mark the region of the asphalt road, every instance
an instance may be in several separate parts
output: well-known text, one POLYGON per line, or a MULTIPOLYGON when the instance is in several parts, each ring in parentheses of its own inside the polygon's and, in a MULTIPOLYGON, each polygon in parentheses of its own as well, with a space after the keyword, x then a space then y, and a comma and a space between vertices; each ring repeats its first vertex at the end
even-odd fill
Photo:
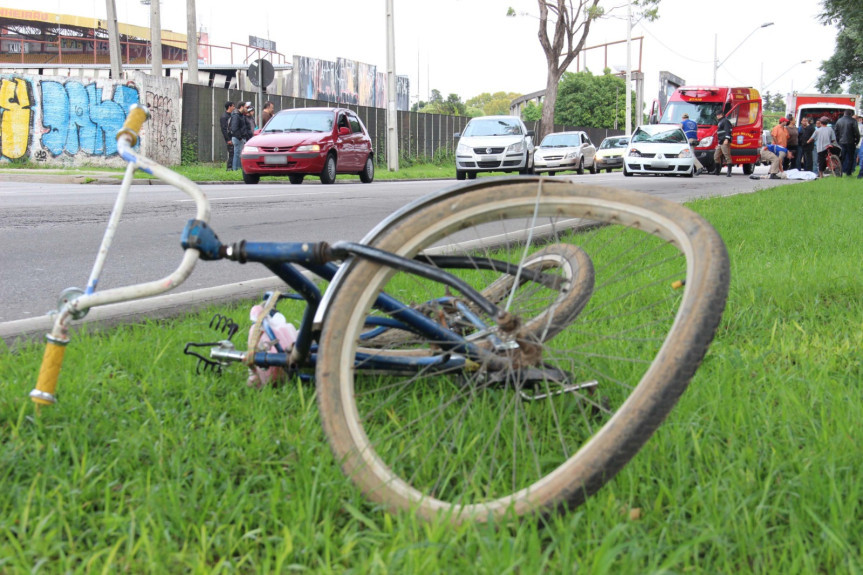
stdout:
MULTIPOLYGON (((64 288, 85 286, 119 187, 115 185, 80 185, 65 183, 28 182, 24 181, 0 181, 0 281, 3 296, 0 302, 0 336, 8 342, 46 332, 50 322, 46 312, 56 308, 57 297, 64 288)), ((239 241, 314 241, 358 240, 390 213, 420 196, 456 184, 454 180, 360 183, 340 181, 328 187, 312 181, 295 187, 284 183, 251 186, 239 184, 203 186, 212 207, 211 225, 224 243, 239 241)), ((171 273, 180 260, 179 235, 187 219, 194 215, 194 205, 180 192, 164 185, 135 185, 132 189, 100 282, 101 289, 158 279, 171 273)), ((169 296, 92 310, 89 322, 114 322, 144 316, 165 316, 184 308, 243 295, 256 295, 279 283, 264 266, 221 262, 201 262, 187 281, 169 296)), ((704 175, 692 179, 644 176, 624 178, 622 172, 557 176, 577 182, 633 189, 681 202, 696 197, 732 195, 794 182, 749 179, 737 168, 732 178, 704 175)))

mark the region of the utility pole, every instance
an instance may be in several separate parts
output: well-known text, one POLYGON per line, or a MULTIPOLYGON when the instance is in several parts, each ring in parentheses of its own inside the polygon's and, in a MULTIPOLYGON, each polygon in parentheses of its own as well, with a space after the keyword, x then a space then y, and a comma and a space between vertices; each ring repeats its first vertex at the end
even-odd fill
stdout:
POLYGON ((112 79, 117 80, 122 79, 122 56, 120 48, 116 11, 115 0, 106 0, 108 21, 107 26, 109 41, 109 54, 111 69, 111 75, 112 79))
POLYGON ((632 129, 632 114, 631 91, 631 82, 632 78, 631 67, 631 37, 632 25, 631 0, 627 1, 627 46, 626 81, 625 132, 627 136, 631 135, 632 129))
POLYGON ((151 12, 151 46, 152 76, 163 76, 162 65, 162 50, 161 35, 160 12, 160 0, 151 0, 150 4, 151 12))
POLYGON ((397 95, 395 64, 394 31, 393 0, 386 0, 387 32, 387 130, 387 167, 389 171, 398 171, 399 167, 398 154, 397 111, 396 107, 397 95))
POLYGON ((187 0, 187 56, 188 74, 187 83, 198 84, 198 49, 197 34, 196 11, 196 0, 187 0))

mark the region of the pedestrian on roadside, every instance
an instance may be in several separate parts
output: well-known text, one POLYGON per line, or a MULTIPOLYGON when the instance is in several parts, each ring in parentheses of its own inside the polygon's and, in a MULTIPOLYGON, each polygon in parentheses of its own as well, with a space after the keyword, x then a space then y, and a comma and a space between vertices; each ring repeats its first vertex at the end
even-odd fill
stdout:
POLYGON ((761 162, 770 163, 770 167, 768 171, 768 175, 769 179, 780 179, 779 175, 783 170, 782 165, 783 161, 787 155, 787 149, 776 144, 769 144, 761 148, 761 162))
POLYGON ((261 121, 261 128, 265 127, 274 114, 274 103, 271 101, 267 101, 264 105, 262 110, 261 121))
POLYGON ((849 176, 853 174, 855 164, 857 144, 860 142, 860 135, 857 123, 852 117, 853 110, 845 110, 844 115, 836 122, 835 129, 836 138, 842 151, 842 169, 844 174, 849 176))
POLYGON ((246 104, 246 111, 245 115, 247 123, 249 128, 247 134, 247 140, 252 138, 257 127, 255 120, 255 109, 253 103, 249 100, 246 104))
POLYGON ((829 118, 823 117, 816 121, 816 128, 814 134, 808 141, 814 143, 818 158, 818 178, 823 178, 823 173, 827 167, 827 151, 830 146, 838 145, 836 138, 835 132, 829 124, 829 118))
POLYGON ((689 114, 683 113, 681 126, 685 134, 689 144, 695 168, 694 175, 700 175, 705 171, 703 166, 697 158, 695 148, 698 142, 697 133, 697 123, 689 118, 689 114))
POLYGON ((229 171, 233 171, 233 165, 234 147, 230 129, 230 119, 235 107, 233 102, 228 101, 224 103, 225 111, 220 118, 220 126, 223 137, 226 143, 227 153, 226 169, 229 171))
POLYGON ((771 131, 773 143, 781 146, 787 148, 788 138, 787 126, 788 122, 787 118, 780 118, 779 122, 771 131))
POLYGON ((798 139, 801 151, 801 169, 805 171, 813 171, 813 165, 814 143, 811 143, 811 139, 815 131, 815 126, 813 126, 810 117, 804 116, 801 120, 801 126, 798 139))
POLYGON ((798 146, 799 138, 799 132, 797 127, 791 118, 786 122, 787 140, 786 147, 788 151, 787 155, 783 163, 783 169, 787 170, 793 167, 797 167, 799 160, 798 146))
POLYGON ((241 153, 248 135, 248 124, 245 118, 246 110, 246 102, 238 102, 231 116, 230 123, 230 129, 234 151, 233 158, 233 169, 238 170, 242 169, 241 162, 241 153))
POLYGON ((717 146, 714 155, 714 175, 720 175, 722 164, 722 159, 724 156, 727 166, 727 177, 731 177, 732 161, 730 147, 732 135, 732 126, 722 110, 716 111, 716 117, 718 122, 717 129, 717 146))

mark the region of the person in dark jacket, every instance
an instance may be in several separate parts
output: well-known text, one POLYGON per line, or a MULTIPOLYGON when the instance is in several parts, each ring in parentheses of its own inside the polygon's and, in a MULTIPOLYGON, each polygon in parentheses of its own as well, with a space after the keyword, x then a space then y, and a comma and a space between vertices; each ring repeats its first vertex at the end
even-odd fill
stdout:
POLYGON ((793 167, 800 168, 796 165, 799 163, 798 145, 799 139, 799 132, 797 127, 790 118, 786 124, 787 136, 788 134, 787 147, 788 153, 783 163, 783 169, 787 170, 793 167))
POLYGON ((836 137, 842 151, 842 169, 845 174, 849 176, 853 174, 855 163, 855 156, 857 144, 860 140, 860 135, 858 126, 856 121, 852 118, 853 110, 845 110, 844 115, 836 122, 835 129, 836 137))
POLYGON ((725 116, 724 112, 720 110, 715 113, 718 121, 717 134, 717 146, 714 155, 714 175, 720 175, 722 163, 723 156, 727 165, 727 177, 731 177, 732 161, 730 147, 732 135, 732 126, 729 120, 725 116))
POLYGON ((813 171, 814 165, 813 159, 814 149, 814 143, 809 142, 816 130, 809 117, 804 116, 801 120, 801 126, 798 137, 798 142, 801 147, 801 169, 805 171, 813 171))
POLYGON ((238 102, 231 116, 229 125, 234 149, 233 160, 233 170, 241 169, 241 152, 247 138, 248 128, 248 124, 245 117, 246 107, 246 102, 238 102))
POLYGON ((230 129, 230 119, 235 107, 233 102, 227 101, 229 102, 225 102, 225 113, 220 118, 220 126, 223 137, 226 143, 227 153, 226 169, 229 171, 233 170, 233 165, 234 147, 230 129))
POLYGON ((264 105, 262 110, 261 121, 261 127, 265 127, 268 122, 274 114, 274 103, 271 101, 267 101, 264 105))

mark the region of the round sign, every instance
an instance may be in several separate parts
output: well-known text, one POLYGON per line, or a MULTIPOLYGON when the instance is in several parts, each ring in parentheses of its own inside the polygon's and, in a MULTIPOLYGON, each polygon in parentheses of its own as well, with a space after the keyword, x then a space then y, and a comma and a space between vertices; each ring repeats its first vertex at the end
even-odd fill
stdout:
POLYGON ((265 87, 269 85, 274 79, 274 69, 271 63, 268 60, 260 59, 250 65, 248 71, 249 78, 253 85, 257 87, 261 85, 259 78, 263 80, 262 85, 265 87))

